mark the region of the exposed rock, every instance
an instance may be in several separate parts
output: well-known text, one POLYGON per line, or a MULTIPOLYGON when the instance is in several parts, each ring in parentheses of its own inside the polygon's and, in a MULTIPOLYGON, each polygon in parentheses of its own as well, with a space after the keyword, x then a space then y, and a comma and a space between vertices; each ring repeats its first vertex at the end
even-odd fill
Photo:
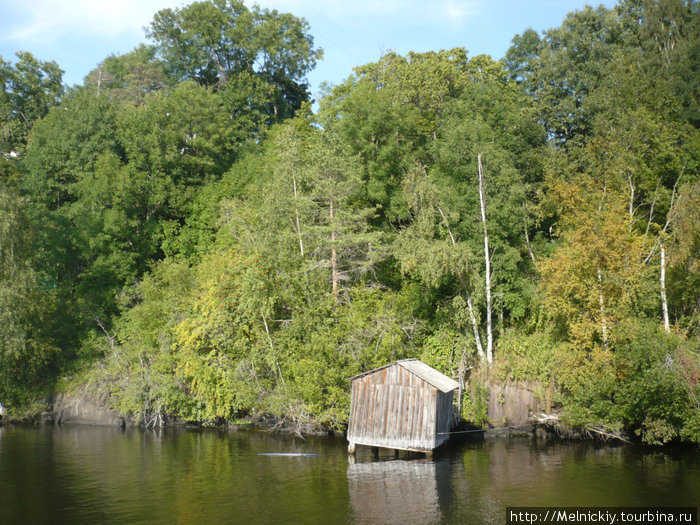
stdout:
POLYGON ((60 424, 79 424, 123 427, 132 422, 106 406, 107 395, 105 394, 95 399, 83 393, 73 394, 60 393, 55 395, 53 403, 53 418, 55 423, 60 424))

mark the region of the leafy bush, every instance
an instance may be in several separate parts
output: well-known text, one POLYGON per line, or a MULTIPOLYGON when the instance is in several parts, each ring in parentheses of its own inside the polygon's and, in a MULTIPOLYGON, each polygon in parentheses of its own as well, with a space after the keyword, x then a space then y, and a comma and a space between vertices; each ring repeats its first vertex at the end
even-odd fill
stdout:
POLYGON ((510 328, 498 341, 496 352, 496 367, 494 371, 497 377, 503 380, 522 381, 537 381, 543 385, 550 385, 559 372, 562 360, 560 356, 565 355, 569 349, 567 344, 555 341, 549 333, 537 332, 529 334, 510 328))
POLYGON ((467 387, 463 393, 461 409, 461 416, 463 420, 468 421, 478 426, 488 426, 490 423, 488 416, 488 412, 489 388, 481 380, 469 380, 467 387))
POLYGON ((578 383, 570 383, 564 409, 567 422, 580 425, 591 422, 620 426, 649 444, 661 444, 681 438, 696 443, 700 441, 698 410, 698 378, 700 374, 700 358, 689 342, 675 335, 662 332, 654 323, 643 321, 622 323, 613 334, 613 349, 610 354, 612 362, 607 366, 589 360, 584 366, 574 368, 573 372, 597 370, 597 374, 582 374, 578 383))

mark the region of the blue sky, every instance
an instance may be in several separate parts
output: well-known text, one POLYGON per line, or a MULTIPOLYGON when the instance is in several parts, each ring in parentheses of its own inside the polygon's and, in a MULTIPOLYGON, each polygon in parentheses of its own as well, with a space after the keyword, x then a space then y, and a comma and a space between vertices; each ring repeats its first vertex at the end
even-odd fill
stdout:
MULTIPOLYGON (((324 48, 325 58, 309 76, 312 92, 317 96, 321 82, 339 83, 351 73, 353 67, 375 61, 388 49, 400 53, 445 49, 461 46, 468 48, 470 56, 485 53, 500 59, 509 47, 512 37, 530 27, 539 32, 560 25, 567 12, 583 8, 587 3, 596 7, 599 3, 581 0, 264 0, 253 2, 246 0, 248 6, 257 3, 263 7, 304 17, 309 23, 316 45, 324 48)), ((85 75, 107 56, 129 52, 140 43, 147 42, 143 28, 148 25, 156 11, 168 7, 180 7, 190 2, 173 0, 0 0, 0 57, 13 61, 16 50, 29 51, 42 60, 55 60, 65 72, 64 80, 68 85, 81 84, 85 75)), ((616 2, 605 0, 602 4, 611 7, 616 2)))

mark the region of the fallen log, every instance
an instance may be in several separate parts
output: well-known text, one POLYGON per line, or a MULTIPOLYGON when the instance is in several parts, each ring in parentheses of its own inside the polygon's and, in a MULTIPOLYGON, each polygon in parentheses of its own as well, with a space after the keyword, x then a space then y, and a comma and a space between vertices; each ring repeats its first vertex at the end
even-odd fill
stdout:
POLYGON ((542 413, 533 415, 532 420, 536 423, 551 428, 563 437, 570 439, 584 438, 589 439, 598 439, 602 441, 617 440, 627 443, 631 443, 625 433, 619 429, 613 428, 601 423, 589 423, 581 427, 567 425, 561 421, 558 414, 546 414, 542 413))

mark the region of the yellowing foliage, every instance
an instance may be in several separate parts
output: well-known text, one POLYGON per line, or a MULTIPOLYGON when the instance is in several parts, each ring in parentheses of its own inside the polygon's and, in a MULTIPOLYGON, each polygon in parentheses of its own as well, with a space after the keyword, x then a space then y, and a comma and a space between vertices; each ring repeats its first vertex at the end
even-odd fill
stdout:
POLYGON ((232 251, 211 254, 198 268, 199 284, 193 303, 192 314, 180 322, 174 329, 175 337, 174 351, 176 375, 184 381, 190 393, 198 400, 201 411, 197 416, 205 420, 232 419, 240 412, 250 410, 255 400, 255 385, 266 373, 260 362, 260 354, 266 351, 265 326, 270 304, 265 296, 268 270, 257 255, 243 257, 232 251))
POLYGON ((630 228, 623 195, 607 187, 605 181, 597 181, 583 175, 576 183, 549 178, 550 198, 559 204, 562 216, 559 236, 561 244, 551 257, 543 260, 539 265, 545 296, 545 303, 552 316, 566 326, 571 340, 590 349, 601 343, 606 343, 607 334, 619 319, 629 312, 640 289, 640 273, 644 272, 642 245, 642 237, 630 228))

